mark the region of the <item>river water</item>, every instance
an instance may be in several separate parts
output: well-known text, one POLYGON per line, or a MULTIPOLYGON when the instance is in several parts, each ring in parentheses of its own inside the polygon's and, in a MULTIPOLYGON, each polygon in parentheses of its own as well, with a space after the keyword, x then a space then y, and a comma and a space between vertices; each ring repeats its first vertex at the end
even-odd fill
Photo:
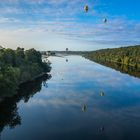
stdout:
POLYGON ((49 59, 52 63, 52 69, 50 73, 52 77, 45 82, 40 82, 30 85, 28 85, 22 88, 20 95, 15 97, 6 99, 3 103, 0 103, 0 122, 1 140, 133 140, 140 140, 140 79, 120 72, 88 60, 80 56, 67 56, 65 57, 50 57, 49 59))

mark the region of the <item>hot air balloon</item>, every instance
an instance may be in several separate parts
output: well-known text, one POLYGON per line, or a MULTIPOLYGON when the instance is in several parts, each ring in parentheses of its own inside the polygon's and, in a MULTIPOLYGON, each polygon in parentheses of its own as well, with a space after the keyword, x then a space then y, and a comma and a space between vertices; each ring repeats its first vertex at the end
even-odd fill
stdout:
POLYGON ((100 93, 100 96, 105 96, 105 94, 102 90, 100 93))
POLYGON ((86 13, 87 11, 88 13, 89 8, 88 5, 85 5, 84 9, 86 13))
POLYGON ((103 125, 100 129, 99 127, 99 131, 101 132, 104 132, 105 129, 103 125))
POLYGON ((103 21, 105 23, 107 23, 107 18, 104 18, 103 21))
POLYGON ((68 48, 66 48, 66 51, 68 51, 68 48))
POLYGON ((84 104, 82 107, 82 111, 85 112, 87 111, 87 106, 84 104))

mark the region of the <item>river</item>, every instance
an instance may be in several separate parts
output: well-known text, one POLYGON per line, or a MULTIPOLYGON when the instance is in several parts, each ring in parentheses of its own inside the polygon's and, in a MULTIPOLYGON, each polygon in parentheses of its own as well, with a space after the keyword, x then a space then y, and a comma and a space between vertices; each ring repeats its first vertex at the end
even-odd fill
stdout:
POLYGON ((140 140, 140 79, 99 64, 86 59, 80 56, 55 57, 50 57, 49 59, 52 64, 51 77, 45 82, 40 81, 34 84, 25 86, 19 91, 19 95, 15 97, 6 99, 0 104, 0 122, 1 140, 94 140, 133 140, 131 139, 140 140))

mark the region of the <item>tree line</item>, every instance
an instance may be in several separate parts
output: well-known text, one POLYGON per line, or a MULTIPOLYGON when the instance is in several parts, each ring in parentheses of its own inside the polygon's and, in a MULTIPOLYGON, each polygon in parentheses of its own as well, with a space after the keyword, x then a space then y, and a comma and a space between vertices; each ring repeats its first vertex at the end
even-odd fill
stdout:
POLYGON ((4 48, 0 49, 0 89, 1 93, 3 92, 7 94, 14 94, 18 88, 19 84, 33 79, 34 78, 38 75, 45 73, 50 71, 50 66, 46 63, 42 62, 41 52, 40 54, 40 52, 35 50, 35 49, 24 50, 24 48, 21 48, 19 47, 15 50, 13 50, 9 48, 7 49, 4 48))
POLYGON ((129 66, 135 67, 136 68, 140 68, 140 45, 136 45, 138 46, 121 47, 120 48, 106 49, 99 50, 85 53, 84 56, 89 59, 100 62, 108 62, 122 64, 129 66))

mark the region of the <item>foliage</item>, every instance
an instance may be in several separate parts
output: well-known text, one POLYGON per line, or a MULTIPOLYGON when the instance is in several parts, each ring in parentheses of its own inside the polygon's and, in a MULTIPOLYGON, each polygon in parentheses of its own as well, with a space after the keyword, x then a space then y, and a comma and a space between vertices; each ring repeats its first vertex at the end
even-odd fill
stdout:
POLYGON ((122 47, 121 48, 105 49, 89 52, 85 53, 84 56, 90 59, 95 61, 110 62, 122 64, 129 66, 131 66, 135 67, 140 68, 140 45, 136 46, 122 47))
POLYGON ((50 68, 49 64, 45 63, 42 62, 41 53, 37 51, 34 49, 32 49, 24 51, 24 49, 19 47, 15 50, 9 49, 1 49, 0 52, 0 86, 1 94, 14 94, 17 89, 19 84, 24 82, 29 81, 40 75, 44 73, 49 72, 50 68))
MULTIPOLYGON (((46 74, 41 77, 38 78, 33 81, 24 83, 19 85, 19 90, 18 88, 17 94, 13 95, 10 94, 9 96, 3 99, 1 97, 0 104, 0 132, 1 134, 5 127, 10 127, 11 129, 16 127, 17 125, 21 125, 22 118, 21 117, 18 111, 18 104, 22 99, 24 102, 28 102, 29 99, 35 95, 33 94, 35 94, 40 91, 42 86, 42 82, 46 82, 47 80, 51 78, 51 76, 47 74, 46 74)), ((3 96, 5 96, 4 94, 3 96)))

